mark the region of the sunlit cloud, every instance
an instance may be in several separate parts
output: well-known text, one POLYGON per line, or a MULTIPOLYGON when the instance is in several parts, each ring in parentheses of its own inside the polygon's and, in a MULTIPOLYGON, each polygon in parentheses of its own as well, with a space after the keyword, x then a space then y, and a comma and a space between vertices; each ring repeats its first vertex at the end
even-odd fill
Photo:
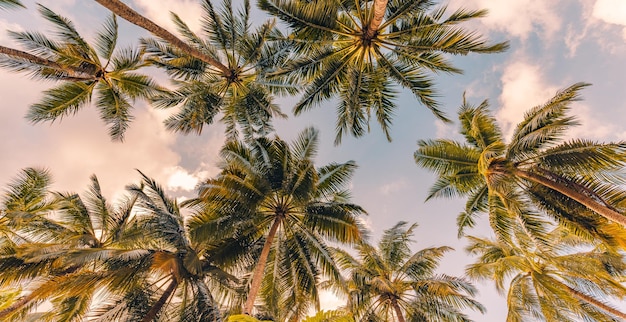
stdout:
POLYGON ((594 5, 592 14, 594 18, 596 18, 606 23, 624 26, 623 33, 623 37, 626 41, 626 1, 620 0, 597 0, 594 5))
POLYGON ((501 79, 502 83, 502 92, 500 96, 500 106, 497 110, 495 115, 502 128, 505 138, 509 138, 512 134, 516 124, 523 120, 524 114, 528 109, 543 103, 553 95, 558 90, 558 86, 553 85, 544 80, 540 66, 522 62, 514 62, 506 67, 501 79))
POLYGON ((488 16, 479 20, 487 29, 506 32, 511 36, 526 40, 532 33, 537 33, 543 38, 550 38, 561 28, 562 20, 558 12, 559 6, 559 1, 529 0, 510 0, 504 1, 482 0, 452 0, 450 7, 455 8, 461 7, 473 9, 487 9, 489 12, 488 16))

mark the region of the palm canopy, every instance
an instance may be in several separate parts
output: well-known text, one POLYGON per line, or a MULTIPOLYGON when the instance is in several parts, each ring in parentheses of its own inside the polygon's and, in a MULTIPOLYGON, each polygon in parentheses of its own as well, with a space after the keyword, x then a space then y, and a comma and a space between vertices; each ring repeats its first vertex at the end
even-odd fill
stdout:
POLYGON ((327 240, 343 243, 354 243, 361 239, 361 231, 357 215, 364 213, 360 206, 349 203, 349 193, 345 189, 356 166, 353 162, 333 163, 316 169, 313 160, 317 151, 318 131, 308 127, 291 145, 279 138, 260 138, 247 142, 233 141, 226 144, 221 151, 222 171, 217 177, 201 185, 199 199, 191 201, 199 208, 190 223, 192 235, 211 232, 216 238, 237 236, 259 246, 256 251, 242 261, 242 270, 252 270, 244 313, 251 313, 258 297, 263 300, 259 310, 269 314, 278 320, 303 318, 312 304, 318 306, 319 296, 317 284, 322 276, 335 276, 339 274, 326 244, 327 240))
POLYGON ((441 258, 451 247, 436 247, 423 249, 416 252, 411 252, 410 245, 416 224, 408 226, 407 222, 400 222, 385 231, 382 238, 376 247, 364 242, 357 245, 356 250, 357 254, 356 258, 345 250, 335 249, 335 255, 340 267, 348 276, 337 288, 347 290, 348 302, 347 309, 351 311, 357 320, 368 321, 469 321, 469 318, 460 310, 471 309, 484 313, 484 307, 473 299, 476 289, 467 281, 461 278, 434 274, 441 258))
POLYGON ((522 121, 517 125, 509 142, 505 142, 502 133, 490 111, 486 101, 475 107, 464 102, 459 111, 460 131, 465 139, 464 143, 445 139, 419 141, 415 157, 417 164, 436 173, 439 177, 431 189, 428 198, 437 197, 468 196, 465 211, 458 216, 459 235, 465 228, 474 226, 476 215, 488 211, 492 227, 500 237, 508 236, 513 228, 520 224, 528 231, 540 235, 546 232, 544 214, 582 236, 601 239, 611 244, 624 247, 624 229, 621 225, 626 225, 626 193, 623 189, 623 168, 626 163, 626 142, 601 143, 580 139, 563 140, 566 130, 579 123, 568 113, 571 103, 579 99, 579 91, 589 84, 577 83, 559 92, 545 104, 537 106, 527 111, 522 121))
POLYGON ((553 248, 537 248, 525 233, 518 233, 515 238, 508 241, 486 239, 468 236, 469 242, 467 249, 470 254, 479 256, 476 263, 468 266, 466 270, 467 275, 474 279, 489 279, 494 281, 498 290, 502 293, 506 292, 508 309, 507 320, 511 322, 532 320, 545 321, 620 321, 626 318, 626 313, 619 311, 607 303, 612 299, 626 299, 626 288, 619 281, 626 272, 623 256, 618 253, 606 251, 596 245, 591 245, 577 237, 573 236, 561 227, 549 232, 548 237, 553 244, 553 248))
POLYGON ((445 56, 449 54, 488 53, 501 52, 509 46, 505 43, 490 44, 478 34, 459 26, 459 24, 484 16, 485 10, 474 11, 459 9, 445 17, 446 8, 433 9, 434 2, 423 0, 362 1, 358 0, 334 0, 314 1, 292 0, 259 0, 259 7, 285 22, 293 31, 290 37, 300 54, 276 75, 288 75, 292 80, 304 84, 304 95, 294 108, 296 115, 334 97, 338 98, 336 130, 336 145, 346 133, 359 138, 369 127, 370 116, 376 118, 387 138, 391 140, 390 127, 396 106, 394 99, 397 85, 410 90, 421 103, 432 111, 440 119, 447 120, 437 104, 432 74, 437 72, 460 73, 445 56))
POLYGON ((282 66, 288 56, 289 48, 285 42, 274 41, 284 37, 271 20, 260 25, 256 30, 252 30, 250 19, 250 4, 248 0, 243 1, 243 7, 236 11, 230 0, 225 0, 220 8, 215 8, 211 1, 206 0, 201 2, 203 10, 202 25, 203 37, 194 33, 178 16, 172 15, 180 33, 190 46, 211 57, 227 70, 217 68, 166 42, 149 39, 142 40, 145 50, 150 54, 151 62, 157 66, 164 68, 174 80, 175 90, 152 97, 155 105, 163 108, 179 106, 180 111, 165 121, 168 129, 184 133, 201 132, 204 126, 213 123, 216 115, 220 114, 227 127, 226 131, 230 138, 236 138, 240 129, 246 138, 268 135, 273 129, 271 123, 273 117, 285 117, 273 100, 273 94, 295 93, 296 86, 275 79, 270 80, 265 76, 273 70, 282 66))
POLYGON ((52 310, 39 313, 42 319, 67 320, 90 317, 102 321, 120 320, 151 321, 156 317, 184 321, 220 321, 221 316, 209 290, 208 279, 226 281, 233 278, 213 265, 211 254, 200 248, 186 235, 186 227, 176 202, 166 197, 158 184, 143 175, 143 184, 129 186, 129 193, 117 207, 112 207, 102 195, 96 178, 92 176, 92 184, 84 197, 70 193, 51 193, 47 188, 48 174, 34 169, 27 169, 6 198, 2 222, 21 235, 19 241, 12 237, 12 243, 3 238, 0 279, 1 285, 28 284, 28 288, 23 296, 0 313, 3 318, 20 320, 38 303, 47 300, 53 305, 52 310))
POLYGON ((90 45, 77 31, 71 21, 55 13, 46 7, 39 5, 39 10, 43 17, 54 25, 56 40, 38 32, 10 32, 11 36, 25 47, 26 52, 4 47, 0 47, 0 65, 13 71, 29 73, 33 78, 61 81, 60 85, 45 91, 42 100, 30 107, 27 118, 34 123, 59 120, 66 116, 72 115, 91 102, 94 91, 97 92, 96 106, 100 113, 100 118, 108 125, 111 138, 115 140, 123 140, 124 134, 132 119, 131 111, 134 100, 151 96, 161 90, 151 78, 135 71, 145 65, 140 51, 129 49, 116 50, 118 27, 115 16, 111 15, 105 22, 103 28, 96 36, 95 45, 90 45))

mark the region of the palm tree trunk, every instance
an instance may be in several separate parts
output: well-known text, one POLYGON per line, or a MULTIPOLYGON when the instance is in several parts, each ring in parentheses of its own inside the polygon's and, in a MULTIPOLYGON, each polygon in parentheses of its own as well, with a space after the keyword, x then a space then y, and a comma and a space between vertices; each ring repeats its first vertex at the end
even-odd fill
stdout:
POLYGON ((251 314, 257 294, 260 289, 261 283, 263 278, 263 274, 266 266, 273 240, 277 232, 279 226, 281 222, 280 218, 276 218, 273 223, 271 227, 263 247, 258 263, 257 263, 252 276, 250 288, 244 309, 244 314, 251 314))
POLYGON ((23 297, 18 301, 14 303, 5 309, 1 310, 0 313, 0 320, 1 320, 11 313, 21 308, 30 302, 34 299, 34 295, 36 294, 32 293, 28 295, 23 297))
POLYGON ((626 227, 626 216, 602 204, 594 199, 583 193, 565 185, 556 182, 545 177, 532 172, 518 169, 514 169, 513 174, 519 177, 544 186, 554 190, 576 201, 582 205, 613 222, 618 223, 626 227))
POLYGON ((147 18, 141 15, 120 1, 118 0, 94 0, 98 3, 129 22, 146 30, 156 36, 161 38, 190 55, 222 71, 226 77, 230 77, 232 73, 226 66, 211 57, 192 47, 168 31, 147 18))
POLYGON ((388 0, 374 0, 372 18, 367 28, 367 38, 372 39, 376 35, 385 15, 388 0))
POLYGON ((401 309, 396 300, 395 299, 392 301, 392 305, 396 314, 398 321, 399 322, 405 322, 405 320, 401 309))
POLYGON ((80 81, 95 80, 95 77, 91 75, 94 71, 59 64, 53 61, 22 51, 7 47, 0 46, 0 53, 16 59, 22 59, 34 64, 56 70, 67 74, 68 76, 62 79, 80 81))
POLYGON ((626 322, 626 313, 617 310, 596 299, 570 287, 566 284, 560 283, 568 292, 571 295, 576 298, 592 305, 612 315, 622 318, 626 322))
POLYGON ((172 277, 172 281, 157 302, 153 305, 145 316, 142 320, 142 322, 149 322, 153 320, 165 304, 168 299, 169 299, 176 288, 177 288, 178 284, 176 277, 172 277))

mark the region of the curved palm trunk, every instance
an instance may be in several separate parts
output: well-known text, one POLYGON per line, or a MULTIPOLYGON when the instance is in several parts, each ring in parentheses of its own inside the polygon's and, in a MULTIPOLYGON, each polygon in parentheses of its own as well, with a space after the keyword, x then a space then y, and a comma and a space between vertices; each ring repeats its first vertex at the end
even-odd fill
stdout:
POLYGON ((120 1, 118 0, 94 0, 98 3, 129 22, 148 31, 154 35, 163 39, 192 56, 204 62, 217 68, 224 73, 225 77, 230 77, 232 73, 226 66, 211 57, 192 47, 168 31, 152 21, 138 13, 120 1))
POLYGON ((21 308, 26 305, 30 302, 35 298, 34 293, 32 293, 22 298, 21 299, 5 309, 0 311, 0 320, 1 320, 11 313, 21 308))
POLYGON ((393 300, 392 305, 396 314, 398 321, 399 322, 405 322, 405 320, 401 309, 397 302, 398 301, 393 300))
POLYGON ((244 313, 249 315, 252 311, 256 297, 260 288, 263 277, 263 274, 266 266, 273 240, 276 234, 281 221, 280 218, 276 218, 271 227, 262 250, 259 260, 255 267, 251 281, 251 285, 245 305, 244 309, 244 313))
POLYGON ((62 65, 50 60, 42 58, 38 56, 22 51, 7 47, 0 46, 0 53, 14 58, 22 59, 37 65, 42 66, 59 71, 65 73, 70 76, 63 78, 69 80, 84 81, 91 80, 95 80, 95 76, 91 76, 92 72, 93 71, 79 68, 75 68, 71 66, 62 65))
POLYGON ((563 288, 571 295, 576 298, 580 300, 590 304, 606 312, 623 319, 626 321, 626 313, 620 311, 607 305, 600 301, 568 286, 567 284, 560 283, 563 288))
POLYGON ((519 177, 552 189, 576 201, 582 205, 613 222, 618 223, 626 227, 626 216, 604 205, 585 194, 577 190, 556 182, 545 177, 532 172, 517 169, 513 169, 513 174, 519 177))
POLYGON ((178 286, 178 282, 174 276, 172 281, 159 299, 151 308, 141 321, 144 322, 149 322, 153 320, 161 309, 162 309, 166 302, 171 296, 174 291, 178 286))
POLYGON ((372 18, 367 28, 367 35, 368 39, 372 38, 376 35, 381 24, 383 20, 387 5, 388 0, 374 0, 372 18))

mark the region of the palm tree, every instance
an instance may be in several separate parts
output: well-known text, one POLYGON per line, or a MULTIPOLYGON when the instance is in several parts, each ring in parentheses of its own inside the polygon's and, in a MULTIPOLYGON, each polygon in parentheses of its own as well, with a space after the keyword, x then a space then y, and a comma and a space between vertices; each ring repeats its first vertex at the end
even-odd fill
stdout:
POLYGON ((55 40, 37 32, 11 32, 10 34, 28 50, 24 51, 0 46, 0 66, 19 72, 26 72, 36 78, 61 81, 62 84, 46 91, 41 101, 31 106, 27 116, 32 122, 53 121, 75 113, 90 102, 94 91, 98 92, 95 104, 100 112, 100 117, 109 127, 109 135, 116 140, 123 140, 125 132, 132 118, 130 112, 134 99, 145 98, 153 95, 161 90, 150 77, 134 72, 145 65, 142 56, 142 52, 131 49, 115 50, 118 36, 116 17, 112 15, 106 20, 102 31, 97 34, 95 46, 91 46, 76 30, 71 21, 55 13, 46 7, 39 5, 39 10, 43 17, 54 25, 59 40, 55 40))
POLYGON ((232 236, 244 236, 259 248, 241 269, 254 268, 249 280, 249 287, 243 313, 251 314, 258 296, 263 298, 264 310, 280 320, 291 320, 301 318, 306 314, 311 302, 318 303, 317 285, 322 274, 338 276, 338 272, 324 240, 352 244, 362 237, 357 215, 364 212, 360 207, 348 202, 349 193, 344 189, 356 167, 353 162, 334 163, 315 169, 313 160, 317 150, 318 131, 308 127, 291 145, 277 137, 273 139, 259 138, 247 143, 233 141, 226 144, 222 150, 222 172, 214 179, 209 180, 200 187, 199 199, 193 201, 199 208, 190 223, 192 235, 213 233, 216 238, 232 236))
POLYGON ((626 319, 626 314, 606 303, 610 299, 626 299, 626 288, 619 281, 626 271, 623 255, 596 247, 588 251, 581 251, 581 248, 589 248, 589 244, 583 243, 575 236, 568 236, 568 244, 560 242, 568 233, 561 227, 551 233, 549 238, 553 243, 553 247, 540 249, 523 233, 517 234, 515 239, 506 242, 502 240, 491 240, 468 236, 470 243, 467 249, 469 253, 480 256, 476 263, 468 266, 466 272, 472 279, 493 279, 498 290, 503 294, 508 288, 507 297, 508 310, 507 321, 525 321, 529 319, 548 321, 614 321, 626 319), (508 287, 504 286, 510 280, 508 287))
POLYGON ((385 231, 377 248, 363 241, 356 248, 358 258, 353 257, 348 251, 336 249, 335 253, 340 266, 349 276, 336 287, 346 290, 348 298, 347 308, 355 315, 356 320, 371 321, 469 321, 468 317, 460 311, 465 307, 484 313, 484 307, 473 299, 476 290, 470 283, 461 278, 435 274, 440 259, 450 248, 445 246, 423 249, 413 253, 409 248, 416 224, 408 226, 406 222, 399 222, 393 227, 385 231))
POLYGON ((589 84, 577 83, 559 92, 545 104, 532 108, 514 130, 512 138, 506 143, 486 101, 475 107, 464 102, 459 111, 460 131, 465 138, 465 143, 444 139, 419 141, 415 157, 417 164, 436 173, 438 177, 428 197, 468 196, 465 211, 458 217, 459 235, 463 233, 464 228, 473 226, 479 212, 489 211, 491 225, 499 236, 505 236, 520 222, 529 231, 535 231, 539 236, 545 232, 545 222, 541 214, 546 213, 553 219, 579 233, 602 239, 610 243, 624 245, 623 227, 626 223, 626 193, 620 184, 619 173, 626 163, 626 142, 599 143, 581 139, 574 139, 564 142, 563 137, 567 129, 579 123, 567 113, 572 102, 579 99, 579 91, 589 84))
POLYGON ((180 106, 180 111, 166 120, 166 127, 171 130, 186 133, 201 133, 204 126, 213 123, 217 114, 222 113, 222 119, 227 125, 226 131, 230 138, 236 138, 240 127, 246 138, 267 135, 273 130, 271 123, 272 117, 286 117, 273 102, 273 94, 292 94, 296 92, 296 86, 276 79, 268 80, 265 75, 269 72, 282 66, 289 55, 289 48, 285 42, 271 40, 285 38, 271 21, 262 24, 255 30, 251 30, 249 0, 244 0, 242 9, 235 11, 231 0, 224 0, 222 8, 215 8, 209 0, 202 1, 204 37, 197 35, 175 13, 172 18, 184 40, 181 40, 127 7, 119 1, 97 1, 119 15, 151 32, 162 40, 144 39, 143 44, 154 65, 164 68, 174 81, 176 88, 173 92, 164 92, 152 98, 156 107, 165 108, 180 106))
POLYGON ((27 180, 18 181, 5 201, 7 222, 24 236, 21 243, 4 243, 0 260, 0 279, 3 283, 28 284, 28 293, 0 312, 0 317, 19 320, 36 304, 49 299, 54 309, 41 316, 57 320, 69 320, 91 316, 102 321, 126 319, 136 321, 152 321, 158 316, 171 320, 220 321, 221 316, 207 284, 207 278, 225 281, 233 278, 213 265, 211 254, 199 248, 186 235, 184 222, 175 201, 167 198, 157 183, 143 175, 143 184, 128 187, 132 193, 116 208, 111 207, 102 195, 98 181, 93 176, 91 187, 84 198, 72 193, 53 193, 49 202, 44 196, 50 194, 45 185, 33 183, 50 181, 46 173, 30 169, 24 172, 27 180), (98 293, 98 303, 91 303, 98 293))
POLYGON ((410 90, 421 103, 428 108, 440 119, 447 120, 435 100, 436 95, 431 74, 439 72, 460 73, 446 58, 446 54, 491 53, 504 51, 508 47, 507 43, 490 44, 478 34, 457 25, 485 15, 485 10, 472 11, 459 9, 444 19, 445 8, 431 10, 435 2, 418 0, 367 1, 347 0, 319 1, 285 0, 259 0, 259 7, 284 21, 293 31, 290 40, 294 42, 301 55, 275 75, 288 74, 293 80, 303 83, 304 95, 294 108, 293 112, 297 115, 333 97, 338 97, 336 132, 336 145, 346 133, 359 138, 368 129, 370 116, 376 118, 387 138, 391 140, 389 129, 396 106, 393 99, 395 95, 394 84, 410 90))

